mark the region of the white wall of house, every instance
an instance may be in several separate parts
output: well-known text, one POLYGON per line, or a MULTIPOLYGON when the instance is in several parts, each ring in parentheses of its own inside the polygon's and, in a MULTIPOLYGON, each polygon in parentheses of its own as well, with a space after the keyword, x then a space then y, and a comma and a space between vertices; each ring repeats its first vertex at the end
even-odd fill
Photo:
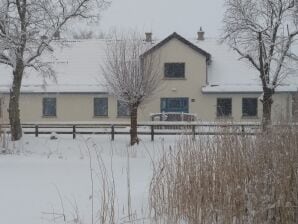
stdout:
MULTIPOLYGON (((98 122, 123 121, 128 121, 128 117, 118 117, 117 112, 117 100, 113 97, 104 95, 92 94, 22 94, 20 102, 21 118, 23 122, 85 122, 83 121, 91 122, 100 121, 98 122), (95 97, 108 97, 108 116, 94 116, 94 103, 93 101, 95 97), (56 116, 50 117, 43 116, 43 97, 56 97, 56 116)), ((204 94, 196 98, 196 103, 189 102, 190 105, 189 112, 197 114, 199 119, 205 121, 218 121, 223 119, 218 118, 216 112, 217 98, 232 98, 232 116, 226 119, 237 122, 240 121, 258 121, 262 116, 262 105, 260 101, 258 101, 258 110, 257 117, 242 117, 242 98, 250 98, 259 97, 259 94, 204 94)), ((277 121, 286 120, 290 119, 292 110, 291 103, 292 99, 290 94, 283 93, 274 95, 273 114, 273 119, 277 121)), ((139 111, 139 121, 149 121, 151 112, 160 112, 160 96, 155 96, 157 97, 147 104, 142 106, 139 111)), ((8 115, 7 111, 8 103, 8 95, 2 95, 1 100, 2 101, 1 116, 2 122, 8 122, 8 115)), ((169 95, 177 97, 182 95, 169 95)))
MULTIPOLYGON (((116 120, 127 120, 127 117, 117 117, 117 100, 113 97, 109 96, 106 94, 86 94, 82 93, 56 94, 21 94, 20 100, 21 122, 82 122, 87 121, 89 122, 98 121, 102 122, 116 120), (108 116, 94 116, 94 98, 99 98, 97 97, 103 98, 108 97, 108 116), (50 98, 56 98, 56 116, 43 116, 43 98, 50 98)), ((7 111, 9 99, 9 96, 6 94, 2 94, 1 98, 2 108, 2 122, 8 122, 8 115, 7 111)))

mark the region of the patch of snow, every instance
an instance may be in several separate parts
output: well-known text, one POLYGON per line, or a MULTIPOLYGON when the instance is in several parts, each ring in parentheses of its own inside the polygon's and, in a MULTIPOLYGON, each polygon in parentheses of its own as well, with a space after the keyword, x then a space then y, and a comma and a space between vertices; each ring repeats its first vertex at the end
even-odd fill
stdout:
POLYGON ((91 191, 89 149, 91 153, 94 172, 100 172, 96 162, 96 152, 100 154, 107 170, 107 174, 111 176, 111 168, 114 175, 117 205, 116 210, 118 217, 127 216, 123 213, 127 208, 127 161, 129 157, 132 211, 144 216, 147 208, 148 190, 153 169, 151 159, 155 160, 159 158, 165 150, 174 145, 177 138, 177 136, 157 137, 155 142, 151 142, 149 136, 141 137, 140 146, 128 147, 129 136, 117 136, 117 141, 111 142, 109 136, 78 136, 77 140, 72 140, 70 136, 59 136, 58 140, 53 141, 47 136, 38 138, 27 136, 16 146, 19 153, 8 155, 0 155, 0 223, 15 224, 21 223, 36 224, 65 223, 62 216, 53 223, 53 213, 61 214, 65 213, 68 222, 72 216, 77 205, 81 217, 85 223, 91 223, 91 198, 95 197, 95 209, 100 204, 98 200, 102 187, 100 179, 95 178, 95 190, 93 196, 91 191), (61 205, 59 193, 63 202, 61 205))

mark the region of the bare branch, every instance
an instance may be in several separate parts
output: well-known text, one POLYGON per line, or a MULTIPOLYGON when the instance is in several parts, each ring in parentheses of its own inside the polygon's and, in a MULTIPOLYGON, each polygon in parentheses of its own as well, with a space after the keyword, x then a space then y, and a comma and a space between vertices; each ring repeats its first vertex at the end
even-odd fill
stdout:
POLYGON ((144 56, 141 56, 145 51, 149 43, 144 43, 141 37, 135 33, 131 33, 128 35, 120 35, 120 40, 116 32, 112 41, 107 44, 106 59, 102 68, 109 89, 114 96, 119 100, 126 103, 129 107, 131 122, 131 145, 139 142, 137 135, 137 117, 138 107, 152 96, 156 90, 160 82, 160 77, 158 72, 159 64, 159 60, 156 54, 152 53, 144 56))
POLYGON ((263 121, 266 116, 265 123, 269 122, 271 114, 271 106, 273 102, 272 97, 277 87, 293 69, 290 62, 296 61, 297 57, 291 49, 291 47, 298 38, 298 0, 225 0, 226 4, 226 11, 224 19, 224 41, 228 43, 232 49, 236 50, 241 57, 247 59, 259 73, 261 83, 263 90, 263 121))
POLYGON ((25 69, 30 68, 37 70, 45 77, 53 76, 54 72, 51 68, 50 64, 40 60, 40 56, 46 51, 50 51, 52 49, 50 45, 55 38, 56 33, 61 31, 67 24, 70 20, 79 19, 87 19, 97 17, 106 4, 106 0, 4 0, 0 2, 0 63, 10 65, 13 69, 13 82, 11 86, 9 108, 8 110, 11 127, 11 137, 13 141, 21 138, 22 134, 19 107, 19 99, 22 80, 25 69))

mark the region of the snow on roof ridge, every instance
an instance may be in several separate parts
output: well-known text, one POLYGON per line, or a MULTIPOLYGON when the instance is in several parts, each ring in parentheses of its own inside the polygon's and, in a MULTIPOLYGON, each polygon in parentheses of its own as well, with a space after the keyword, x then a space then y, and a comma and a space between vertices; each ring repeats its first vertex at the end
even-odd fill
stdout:
MULTIPOLYGON (((68 38, 53 41, 55 61, 52 64, 57 73, 57 82, 49 80, 46 85, 51 90, 59 88, 60 92, 74 91, 88 91, 88 86, 91 92, 96 90, 101 91, 106 91, 104 87, 105 82, 101 70, 100 63, 103 59, 107 42, 114 39, 108 38, 76 39, 68 38), (55 42, 65 42, 65 47, 59 47, 58 43, 55 46, 55 42)), ((215 85, 228 89, 237 86, 246 86, 247 89, 256 87, 260 88, 260 82, 258 73, 243 60, 239 61, 239 55, 228 47, 226 43, 221 43, 219 37, 206 37, 205 40, 198 40, 194 37, 191 38, 185 39, 207 52, 211 54, 212 60, 211 64, 208 64, 208 87, 212 89, 216 87, 215 85)), ((39 89, 44 85, 42 77, 33 70, 28 70, 28 78, 24 79, 22 85, 27 91, 39 89)), ((0 65, 0 88, 6 88, 11 85, 11 73, 5 65, 0 65)), ((288 76, 290 78, 280 87, 285 88, 293 89, 293 86, 298 86, 298 78, 288 76)), ((154 39, 153 43, 150 43, 150 47, 153 47, 160 42, 158 39, 154 39)), ((144 45, 149 43, 144 41, 144 45)), ((43 56, 47 59, 48 56, 43 56)))

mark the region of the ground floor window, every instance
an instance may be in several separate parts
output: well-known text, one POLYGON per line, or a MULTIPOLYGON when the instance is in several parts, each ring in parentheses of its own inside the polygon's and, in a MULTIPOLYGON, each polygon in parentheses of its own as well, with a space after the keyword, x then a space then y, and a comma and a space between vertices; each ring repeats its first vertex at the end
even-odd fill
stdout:
POLYGON ((94 98, 94 116, 108 116, 108 98, 94 98))
POLYGON ((257 98, 243 98, 242 101, 242 113, 243 117, 256 117, 257 115, 257 106, 258 102, 257 98))
POLYGON ((0 117, 4 116, 3 115, 2 113, 2 109, 4 102, 4 101, 1 97, 0 100, 0 117))
POLYGON ((161 98, 161 104, 160 109, 161 107, 161 112, 179 112, 188 113, 189 111, 189 99, 187 98, 161 98))
POLYGON ((130 110, 129 106, 126 102, 120 101, 118 99, 117 104, 117 113, 118 117, 121 117, 130 116, 130 110))
POLYGON ((228 117, 232 116, 232 99, 230 98, 217 98, 217 117, 228 117))
POLYGON ((43 98, 43 116, 56 116, 56 98, 54 97, 45 97, 47 98, 43 98))

